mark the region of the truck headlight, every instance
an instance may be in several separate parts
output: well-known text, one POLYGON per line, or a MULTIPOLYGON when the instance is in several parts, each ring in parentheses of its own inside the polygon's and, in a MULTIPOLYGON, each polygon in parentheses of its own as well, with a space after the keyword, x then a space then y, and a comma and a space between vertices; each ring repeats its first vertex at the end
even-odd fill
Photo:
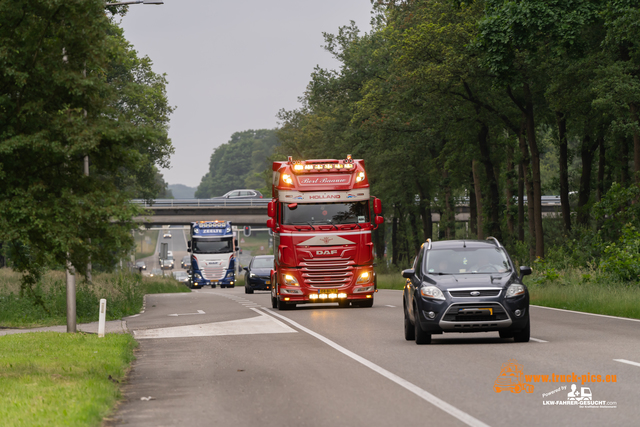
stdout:
POLYGON ((368 271, 363 271, 359 276, 356 283, 358 285, 369 283, 372 279, 373 274, 372 273, 368 271))
POLYGON ((298 280, 295 277, 295 276, 288 274, 283 274, 283 281, 285 286, 299 286, 298 280))
POLYGON ((522 295, 525 293, 525 289, 524 285, 520 284, 511 284, 507 290, 506 294, 506 298, 511 298, 522 295))
POLYGON ((421 286, 420 291, 421 295, 424 297, 441 300, 445 300, 445 298, 441 290, 438 288, 434 286, 421 286))

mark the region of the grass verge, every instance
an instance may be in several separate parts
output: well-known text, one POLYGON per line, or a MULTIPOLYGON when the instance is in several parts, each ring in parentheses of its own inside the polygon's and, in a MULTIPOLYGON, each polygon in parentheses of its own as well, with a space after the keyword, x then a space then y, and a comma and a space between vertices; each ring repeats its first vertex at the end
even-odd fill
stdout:
MULTIPOLYGON (((103 298, 107 299, 107 320, 114 320, 140 312, 145 294, 187 292, 191 292, 185 285, 179 283, 170 277, 143 278, 138 274, 118 273, 95 275, 91 284, 76 280, 76 314, 78 323, 86 323, 98 320, 99 299, 103 298)), ((19 275, 1 268, 0 273, 0 327, 25 328, 66 324, 66 285, 64 272, 49 272, 35 290, 45 302, 44 306, 36 305, 31 299, 20 296, 19 275)))
MULTIPOLYGON (((530 304, 590 313, 640 319, 640 287, 635 284, 618 283, 613 281, 608 281, 605 276, 599 276, 591 271, 587 273, 577 269, 573 269, 559 272, 552 277, 547 273, 543 272, 526 277, 525 281, 530 293, 530 304)), ((405 281, 399 273, 393 273, 379 274, 377 278, 378 288, 403 290, 405 281)))
POLYGON ((124 379, 129 366, 134 357, 133 350, 137 344, 129 334, 109 334, 103 338, 90 334, 70 334, 50 332, 8 335, 0 337, 0 380, 2 391, 0 402, 1 425, 6 426, 100 426, 104 417, 108 417, 121 395, 118 383, 124 379))

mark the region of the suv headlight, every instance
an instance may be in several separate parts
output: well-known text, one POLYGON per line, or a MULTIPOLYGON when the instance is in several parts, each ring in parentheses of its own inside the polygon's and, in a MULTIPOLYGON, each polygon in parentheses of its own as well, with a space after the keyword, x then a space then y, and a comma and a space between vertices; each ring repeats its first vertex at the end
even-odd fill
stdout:
POLYGON ((288 274, 283 274, 283 281, 285 286, 299 286, 299 284, 295 276, 288 274))
POLYGON ((520 284, 513 284, 508 287, 508 288, 506 292, 506 298, 511 298, 522 295, 525 293, 525 289, 524 285, 520 284))
POLYGON ((420 291, 421 295, 424 297, 441 300, 445 300, 445 298, 441 290, 438 288, 434 286, 421 286, 420 291))

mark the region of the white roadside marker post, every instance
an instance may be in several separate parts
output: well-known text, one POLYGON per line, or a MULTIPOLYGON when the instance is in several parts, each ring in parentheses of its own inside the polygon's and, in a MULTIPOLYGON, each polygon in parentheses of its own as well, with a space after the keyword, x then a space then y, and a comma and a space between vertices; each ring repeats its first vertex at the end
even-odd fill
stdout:
POLYGON ((106 308, 106 299, 100 299, 100 308, 99 317, 98 336, 100 337, 104 337, 105 333, 106 308))

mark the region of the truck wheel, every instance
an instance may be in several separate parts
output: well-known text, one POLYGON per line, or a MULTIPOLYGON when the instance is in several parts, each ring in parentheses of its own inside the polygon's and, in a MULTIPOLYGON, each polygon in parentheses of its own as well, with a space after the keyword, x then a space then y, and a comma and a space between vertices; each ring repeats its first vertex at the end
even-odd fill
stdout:
POLYGON ((277 309, 281 311, 288 310, 294 307, 282 301, 278 298, 276 298, 277 302, 277 309))
POLYGON ((431 344, 431 334, 426 333, 422 328, 420 324, 418 316, 419 316, 418 311, 416 306, 414 306, 414 311, 416 319, 415 320, 414 327, 416 344, 420 345, 425 344, 431 344))
POLYGON ((277 297, 273 297, 273 295, 271 298, 272 308, 277 308, 277 297))
POLYGON ((358 301, 357 304, 359 307, 363 307, 368 308, 372 307, 374 303, 374 298, 372 297, 371 299, 363 300, 358 301))
POLYGON ((525 328, 518 332, 514 333, 513 337, 515 342, 529 342, 530 338, 530 323, 529 318, 527 318, 527 322, 525 328))
POLYGON ((411 341, 415 340, 415 329, 409 318, 407 310, 405 305, 404 310, 404 332, 405 340, 411 341))

